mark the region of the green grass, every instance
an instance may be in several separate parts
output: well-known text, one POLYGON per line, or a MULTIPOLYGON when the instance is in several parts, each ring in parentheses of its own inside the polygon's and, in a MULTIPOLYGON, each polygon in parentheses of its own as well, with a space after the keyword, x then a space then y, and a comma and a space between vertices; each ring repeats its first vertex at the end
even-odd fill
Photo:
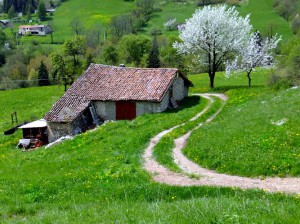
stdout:
MULTIPOLYGON (((1 136, 0 141, 0 217, 2 223, 91 223, 100 222, 113 223, 117 222, 126 223, 140 222, 153 223, 248 223, 254 220, 258 223, 297 223, 300 217, 299 208, 300 204, 299 195, 289 196, 281 194, 272 194, 256 190, 241 190, 234 188, 202 187, 175 187, 163 185, 153 182, 141 165, 141 156, 151 137, 163 130, 186 121, 195 115, 204 105, 199 104, 199 97, 189 97, 178 111, 169 111, 159 114, 148 114, 137 118, 133 121, 120 121, 106 124, 91 132, 76 136, 73 140, 68 141, 49 149, 42 148, 28 153, 23 153, 14 147, 21 133, 17 133, 10 137, 1 136)), ((40 117, 48 110, 56 99, 62 94, 62 90, 54 87, 32 88, 0 92, 1 103, 6 106, 1 108, 1 129, 10 127, 10 119, 9 114, 13 111, 18 111, 20 120, 29 118, 34 115, 40 117)), ((274 93, 269 91, 262 87, 257 87, 249 90, 242 86, 245 80, 238 77, 227 80, 220 73, 216 78, 219 87, 218 91, 232 88, 227 92, 231 99, 227 106, 214 122, 204 128, 209 132, 217 124, 223 125, 231 116, 237 116, 236 109, 242 108, 241 113, 249 107, 261 108, 265 104, 261 104, 262 96, 269 106, 274 93), (236 88, 227 84, 230 80, 242 87, 236 88)), ((194 91, 204 88, 198 84, 206 82, 207 76, 195 75, 190 77, 195 84, 194 91)), ((285 99, 285 92, 295 102, 299 102, 293 97, 297 90, 275 93, 285 99)), ((195 132, 192 136, 192 141, 203 141, 202 133, 195 132)), ((296 130, 298 119, 289 125, 287 130, 296 130)), ((279 98, 277 104, 286 105, 279 98)), ((256 152, 249 150, 251 156, 255 156, 256 152)), ((254 76, 254 83, 256 78, 263 80, 261 76, 254 76)), ((227 134, 235 130, 227 128, 227 134)), ((177 132, 186 131, 185 126, 177 132)), ((241 120, 246 117, 236 117, 241 120)), ((253 117, 259 116, 254 112, 253 117)), ((236 120, 231 117, 230 122, 236 120)), ((219 139, 224 140, 222 135, 219 139)), ((251 112, 248 117, 252 117, 251 112)))
POLYGON ((53 21, 53 27, 55 31, 54 36, 54 41, 62 41, 67 39, 74 35, 74 33, 70 26, 70 22, 75 18, 79 18, 83 25, 85 29, 89 29, 95 25, 96 23, 100 23, 104 28, 107 28, 110 22, 110 19, 114 16, 130 12, 134 7, 134 2, 128 2, 121 0, 100 0, 102 1, 88 0, 83 1, 79 0, 71 0, 67 1, 60 6, 54 14, 53 21))
MULTIPOLYGON (((192 93, 202 93, 211 91, 216 92, 225 92, 232 89, 244 89, 248 87, 248 80, 246 76, 246 73, 239 73, 229 78, 225 78, 224 72, 217 72, 216 75, 214 85, 215 83, 215 88, 213 89, 209 88, 209 78, 207 73, 198 74, 194 75, 189 75, 189 79, 193 82, 194 86, 194 87, 190 89, 191 94, 192 93)), ((261 87, 266 86, 269 75, 269 70, 267 69, 260 69, 258 68, 250 74, 252 79, 251 83, 252 87, 261 87)))
MULTIPOLYGON (((89 223, 102 222, 111 223, 116 222, 127 223, 138 222, 155 223, 159 222, 168 223, 195 223, 199 222, 208 223, 217 222, 222 223, 235 222, 246 223, 255 219, 256 222, 282 222, 297 223, 300 216, 299 210, 300 202, 297 196, 288 196, 280 194, 271 194, 260 191, 251 190, 245 191, 228 188, 202 187, 175 187, 158 184, 151 181, 149 174, 144 171, 141 165, 141 154, 146 147, 151 137, 163 130, 186 121, 199 111, 198 98, 192 97, 184 103, 179 111, 170 111, 159 114, 146 115, 139 117, 133 121, 120 121, 106 124, 91 132, 76 136, 73 140, 65 142, 52 148, 46 150, 42 148, 28 153, 23 153, 9 145, 0 147, 0 215, 2 223, 89 223)), ((18 96, 19 103, 11 108, 21 107, 24 114, 32 115, 34 108, 42 107, 34 114, 40 114, 47 111, 53 101, 51 97, 56 87, 43 87, 1 92, 1 101, 8 105, 12 100, 18 96), (47 95, 50 102, 46 103, 45 98, 36 96, 42 92, 47 95), (31 96, 31 103, 36 107, 28 106, 27 100, 31 96)))
POLYGON ((293 35, 289 24, 286 20, 278 15, 273 7, 273 0, 249 0, 247 4, 237 8, 237 9, 241 14, 243 16, 247 16, 245 15, 250 14, 250 21, 254 28, 255 29, 260 31, 263 35, 267 35, 269 29, 270 29, 271 26, 273 30, 273 35, 276 33, 283 36, 283 40, 285 41, 286 40, 293 35))
MULTIPOLYGON (((254 30, 259 30, 263 35, 267 35, 268 30, 272 25, 273 34, 277 33, 283 36, 283 40, 285 40, 292 36, 292 32, 289 23, 277 14, 272 5, 273 0, 249 0, 247 4, 243 4, 236 8, 240 13, 241 16, 245 16, 250 13, 250 21, 253 26, 254 30)), ((153 17, 149 22, 148 26, 146 29, 148 32, 154 29, 160 29, 164 34, 169 35, 178 36, 178 31, 166 31, 163 25, 166 22, 170 19, 176 18, 176 22, 181 23, 185 22, 186 19, 190 18, 197 8, 195 2, 196 1, 188 1, 187 3, 183 4, 179 2, 165 1, 158 1, 156 5, 162 11, 154 13, 153 17)))
POLYGON ((11 114, 16 111, 19 123, 23 123, 25 121, 30 121, 42 118, 44 115, 51 107, 63 93, 64 89, 63 87, 53 86, 48 87, 39 87, 20 89, 13 90, 7 91, 0 91, 0 100, 1 104, 6 106, 1 106, 0 119, 0 147, 4 150, 10 150, 14 149, 18 141, 21 136, 21 131, 18 131, 16 134, 8 136, 4 136, 3 132, 11 128, 17 124, 11 124, 11 114))
POLYGON ((178 36, 178 31, 166 31, 163 25, 169 20, 172 19, 176 18, 176 23, 184 23, 186 19, 190 18, 197 8, 195 2, 193 1, 189 1, 185 4, 177 2, 169 1, 157 1, 156 7, 161 10, 158 12, 154 13, 145 30, 148 32, 155 29, 161 30, 164 34, 170 36, 170 35, 174 36, 178 36))
POLYGON ((278 92, 269 91, 263 88, 254 88, 250 89, 239 89, 228 91, 229 101, 222 113, 216 118, 215 122, 206 125, 193 133, 187 146, 184 151, 191 159, 205 167, 216 170, 222 173, 228 173, 243 176, 300 176, 300 130, 299 126, 300 122, 299 112, 300 98, 300 89, 285 90, 278 92), (286 122, 280 126, 275 123, 281 121, 286 122))
MULTIPOLYGON (((130 12, 135 6, 134 2, 127 2, 123 0, 103 0, 99 1, 87 0, 83 2, 80 0, 72 0, 62 3, 52 17, 49 18, 50 20, 43 23, 50 23, 54 30, 53 37, 54 43, 61 43, 74 35, 70 25, 71 21, 75 18, 79 18, 86 30, 92 28, 95 24, 100 23, 102 27, 100 38, 103 42, 104 38, 104 30, 108 29, 111 17, 130 12)), ((255 30, 259 30, 263 35, 267 35, 268 31, 271 27, 273 34, 277 33, 283 36, 283 42, 293 35, 289 23, 286 21, 276 13, 272 5, 273 0, 267 0, 263 1, 259 0, 249 0, 247 4, 242 4, 240 7, 236 7, 243 17, 251 13, 250 20, 255 30)), ((176 18, 177 23, 183 23, 186 19, 190 18, 197 8, 195 1, 188 1, 184 4, 179 2, 174 2, 170 0, 164 1, 156 0, 156 8, 160 9, 159 11, 154 13, 143 33, 150 33, 152 30, 157 29, 161 30, 164 35, 171 36, 178 36, 178 31, 166 31, 163 25, 166 22, 170 19, 176 18)), ((51 43, 51 39, 50 34, 44 37, 32 36, 19 38, 19 41, 23 44, 25 44, 32 41, 32 40, 47 44, 51 43)), ((8 36, 15 38, 11 33, 10 29, 6 27, 5 31, 8 36)), ((16 23, 14 30, 16 30, 20 24, 16 23)))
MULTIPOLYGON (((214 101, 214 102, 211 106, 208 111, 204 113, 201 117, 193 121, 188 121, 183 125, 175 129, 169 133, 162 137, 162 138, 154 148, 154 156, 158 162, 171 170, 176 171, 180 171, 180 168, 174 163, 172 155, 172 150, 174 147, 174 140, 179 137, 184 135, 185 134, 189 131, 193 129, 199 124, 204 122, 221 108, 222 104, 220 99, 216 97, 212 97, 214 101)), ((206 98, 201 98, 202 100, 199 105, 202 106, 198 109, 198 113, 202 111, 207 104, 207 100, 204 99, 206 98)))

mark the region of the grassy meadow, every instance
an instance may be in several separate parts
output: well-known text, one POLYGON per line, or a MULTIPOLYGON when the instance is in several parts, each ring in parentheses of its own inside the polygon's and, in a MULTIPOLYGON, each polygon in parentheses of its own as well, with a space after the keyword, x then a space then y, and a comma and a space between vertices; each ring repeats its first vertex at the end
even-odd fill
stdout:
POLYGON ((222 173, 228 173, 243 176, 300 176, 300 122, 299 111, 300 99, 300 88, 292 88, 287 90, 275 91, 257 86, 249 89, 241 87, 228 90, 226 93, 229 97, 228 102, 220 115, 216 118, 215 122, 205 125, 193 133, 185 150, 187 156, 202 166, 210 168, 222 173))
POLYGON ((267 36, 269 32, 271 35, 275 35, 277 33, 282 36, 284 41, 293 35, 289 24, 286 20, 278 15, 273 7, 273 0, 247 0, 241 7, 237 7, 237 9, 243 17, 250 13, 250 21, 254 28, 255 29, 261 32, 262 35, 267 36))
MULTIPOLYGON (((254 30, 259 30, 265 37, 272 29, 272 34, 279 33, 277 34, 282 35, 284 40, 292 36, 292 32, 289 23, 277 14, 273 8, 273 0, 248 0, 235 8, 240 12, 241 16, 245 16, 250 13, 250 21, 253 26, 254 30)), ((154 13, 145 30, 148 32, 155 29, 160 29, 164 34, 169 35, 178 36, 178 31, 166 31, 163 25, 165 23, 170 19, 176 18, 176 23, 183 23, 186 19, 190 18, 197 8, 195 1, 190 0, 185 3, 169 1, 157 1, 156 7, 161 11, 154 13)))
POLYGON ((18 131, 16 134, 8 136, 4 136, 3 132, 16 125, 11 123, 11 113, 16 112, 19 123, 23 123, 25 121, 30 121, 42 118, 44 115, 59 98, 64 92, 64 86, 50 86, 48 87, 38 87, 19 89, 8 91, 0 91, 1 112, 0 113, 0 148, 4 150, 9 149, 15 151, 15 147, 18 140, 21 136, 21 131, 18 131))
MULTIPOLYGON (((100 38, 102 42, 104 39, 104 31, 105 29, 109 36, 109 24, 112 17, 117 15, 129 13, 135 7, 134 2, 129 2, 122 0, 104 0, 98 1, 88 0, 84 1, 78 0, 71 0, 62 3, 57 9, 57 11, 45 23, 51 25, 54 30, 53 37, 54 43, 61 43, 75 34, 70 25, 70 24, 73 19, 78 18, 85 29, 87 30, 99 25, 101 26, 101 33, 100 38)), ((259 30, 265 37, 269 33, 282 35, 284 40, 292 36, 292 32, 289 23, 277 14, 273 8, 272 4, 273 0, 251 0, 246 1, 236 8, 241 14, 243 17, 250 13, 250 20, 255 30, 259 30)), ((186 19, 190 18, 197 8, 195 1, 191 0, 184 3, 180 2, 174 2, 170 0, 163 1, 157 0, 156 5, 157 11, 153 13, 152 17, 142 32, 149 35, 152 30, 161 30, 164 35, 171 36, 178 36, 178 31, 167 31, 163 25, 165 23, 170 19, 176 18, 176 23, 183 23, 186 19)), ((26 43, 34 40, 43 43, 51 43, 51 39, 50 35, 43 37, 32 36, 19 38, 18 42, 26 43)), ((8 27, 5 31, 7 35, 12 36, 11 31, 8 27)), ((20 24, 16 23, 14 30, 16 30, 20 24)))
POLYGON ((84 27, 85 29, 89 29, 98 24, 99 23, 102 27, 106 29, 109 25, 111 18, 120 14, 129 13, 134 7, 134 2, 129 2, 121 0, 100 0, 102 1, 87 0, 83 1, 79 0, 71 0, 65 2, 60 6, 58 8, 53 17, 53 27, 55 31, 54 36, 54 40, 60 42, 65 40, 69 38, 74 35, 74 31, 71 30, 70 23, 76 18, 78 18, 84 27))
MULTIPOLYGON (((160 114, 147 114, 139 117, 132 121, 120 121, 108 123, 91 132, 87 132, 61 144, 48 149, 42 148, 26 153, 14 147, 21 135, 20 131, 9 137, 1 135, 0 142, 0 217, 2 223, 93 223, 97 222, 114 223, 133 223, 138 222, 155 223, 248 223, 254 220, 258 223, 297 223, 300 217, 300 202, 299 195, 289 195, 269 193, 262 190, 241 190, 234 188, 204 187, 176 187, 159 184, 152 181, 148 173, 143 169, 141 156, 151 137, 163 130, 187 121, 205 107, 207 101, 196 96, 191 96, 181 103, 180 110, 174 111, 170 110, 160 114)), ((219 92, 226 92, 230 98, 224 110, 212 123, 196 131, 190 139, 186 152, 193 159, 195 153, 207 164, 214 153, 218 155, 219 149, 213 141, 210 147, 208 157, 203 156, 201 144, 207 144, 206 140, 211 141, 214 136, 225 146, 231 144, 229 140, 245 124, 253 122, 252 115, 256 125, 265 125, 263 116, 259 117, 259 112, 266 110, 263 115, 271 110, 269 121, 281 119, 279 112, 285 104, 285 99, 292 99, 289 101, 298 103, 299 89, 283 90, 275 92, 262 86, 265 75, 254 74, 253 81, 256 87, 250 89, 246 88, 247 80, 242 77, 234 77, 229 80, 224 78, 223 73, 218 73, 215 83, 219 92), (226 127, 217 133, 215 129, 219 124, 223 127, 226 121, 230 126, 237 125, 236 129, 226 127), (194 149, 194 142, 199 148, 199 154, 194 149), (205 132, 214 133, 209 139, 205 132), (275 102, 283 106, 274 107, 275 102), (276 102, 271 101, 280 95, 276 102), (264 105, 271 108, 267 111, 264 105), (266 100, 266 104, 260 103, 266 100), (258 112, 253 111, 256 107, 258 112)), ((19 111, 19 120, 28 119, 32 116, 41 117, 62 93, 62 89, 56 86, 48 87, 22 89, 0 92, 1 103, 6 106, 1 108, 0 126, 2 130, 10 126, 10 112, 19 111)), ((235 161, 236 154, 229 150, 226 160, 238 162, 237 166, 244 167, 244 160, 263 160, 274 147, 264 142, 266 135, 256 139, 257 147, 247 144, 243 145, 243 160, 235 161)), ((293 134, 286 144, 285 136, 277 139, 278 147, 273 149, 281 152, 282 158, 269 157, 269 161, 283 163, 289 158, 291 146, 299 154, 299 143, 293 134)), ((288 108, 284 115, 290 119, 284 124, 273 131, 266 130, 265 135, 278 131, 275 137, 285 132, 298 131, 299 121, 296 115, 292 116, 288 108)), ((194 75, 189 77, 195 85, 191 92, 206 91, 207 75, 194 75)), ((257 170, 251 168, 249 176, 257 176, 257 170)), ((233 150, 241 149, 233 138, 233 150)), ((158 157, 167 156, 168 153, 157 153, 158 157)), ((278 175, 277 171, 271 170, 270 175, 278 175)), ((263 164, 258 163, 257 166, 263 169, 263 164)), ((291 173, 290 175, 299 176, 299 173, 291 173)), ((185 127, 177 132, 185 132, 185 127)), ((232 167, 229 172, 235 172, 232 167)))

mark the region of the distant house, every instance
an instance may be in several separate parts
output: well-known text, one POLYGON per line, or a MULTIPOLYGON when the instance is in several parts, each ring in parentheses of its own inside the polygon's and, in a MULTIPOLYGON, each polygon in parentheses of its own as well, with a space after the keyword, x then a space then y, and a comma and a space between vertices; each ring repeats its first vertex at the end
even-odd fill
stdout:
POLYGON ((79 133, 83 131, 94 124, 98 124, 106 120, 112 120, 133 119, 137 116, 147 113, 156 113, 164 111, 171 105, 176 106, 176 101, 181 100, 188 95, 188 88, 193 85, 177 68, 132 68, 95 64, 91 64, 84 74, 78 78, 61 98, 56 102, 48 113, 44 117, 48 123, 49 143, 65 135, 71 135, 79 133))
POLYGON ((48 34, 52 32, 52 30, 50 26, 46 25, 23 25, 19 27, 19 32, 17 32, 21 35, 27 35, 25 34, 34 35, 38 35, 43 36, 48 34))

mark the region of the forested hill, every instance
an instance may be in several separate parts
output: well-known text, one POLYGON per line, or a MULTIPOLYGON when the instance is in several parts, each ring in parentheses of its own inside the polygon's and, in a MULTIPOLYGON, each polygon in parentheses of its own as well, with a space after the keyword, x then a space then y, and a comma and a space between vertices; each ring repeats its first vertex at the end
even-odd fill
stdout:
POLYGON ((46 5, 47 8, 54 8, 61 4, 65 0, 1 0, 0 2, 2 2, 2 7, 1 5, 2 12, 7 13, 10 11, 12 11, 20 13, 20 12, 24 15, 32 14, 36 12, 34 11, 37 10, 40 3, 41 2, 46 5))

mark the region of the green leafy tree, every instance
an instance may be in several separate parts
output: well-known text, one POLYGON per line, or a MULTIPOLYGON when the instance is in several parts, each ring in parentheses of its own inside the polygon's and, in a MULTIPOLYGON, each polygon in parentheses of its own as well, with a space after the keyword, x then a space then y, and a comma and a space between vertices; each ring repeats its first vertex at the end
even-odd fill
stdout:
POLYGON ((135 8, 134 13, 139 19, 139 17, 143 17, 146 21, 149 21, 151 17, 151 15, 154 11, 155 0, 137 0, 136 3, 136 10, 135 8))
POLYGON ((46 19, 46 15, 47 17, 46 12, 46 8, 44 3, 45 2, 41 0, 39 3, 38 7, 37 8, 37 14, 38 18, 42 21, 45 21, 46 19))
POLYGON ((285 71, 290 74, 289 78, 291 78, 293 83, 299 85, 300 81, 300 74, 299 70, 300 66, 300 33, 298 33, 298 35, 291 39, 283 48, 282 52, 284 56, 281 60, 280 64, 281 68, 285 68, 285 71))
POLYGON ((80 75, 81 71, 80 66, 82 65, 82 61, 81 59, 85 54, 86 49, 85 44, 85 38, 82 36, 76 36, 75 38, 67 40, 64 44, 63 49, 63 54, 64 54, 66 58, 70 60, 72 65, 71 67, 72 73, 74 76, 79 73, 80 75))
POLYGON ((156 36, 155 36, 153 40, 151 49, 149 55, 147 63, 147 67, 150 68, 159 68, 160 66, 159 52, 159 48, 156 36))
POLYGON ((94 63, 94 61, 93 57, 91 53, 89 53, 86 58, 86 60, 85 65, 86 63, 85 68, 87 69, 90 65, 90 64, 94 63))
POLYGON ((72 39, 70 39, 66 41, 61 49, 53 54, 52 55, 52 61, 54 69, 54 76, 63 82, 66 89, 66 85, 69 84, 73 83, 76 77, 82 73, 84 68, 84 61, 83 61, 86 50, 85 43, 85 38, 82 36, 76 36, 72 39))
POLYGON ((65 92, 67 88, 67 84, 71 82, 72 78, 72 76, 69 72, 67 62, 64 57, 62 52, 56 52, 51 55, 51 57, 53 65, 54 72, 53 73, 53 79, 57 80, 58 83, 63 83, 65 87, 65 92))
POLYGON ((292 19, 291 24, 293 33, 296 34, 300 29, 300 18, 299 14, 296 14, 294 18, 292 19))
POLYGON ((76 35, 83 35, 84 31, 84 26, 80 19, 78 17, 74 18, 70 23, 70 26, 76 35))
POLYGON ((47 69, 43 61, 41 61, 41 63, 39 67, 38 74, 38 82, 39 86, 46 86, 50 84, 49 79, 49 74, 47 69))
POLYGON ((151 42, 147 36, 141 35, 135 35, 129 34, 131 35, 127 35, 123 36, 119 43, 122 55, 126 62, 127 63, 134 63, 135 66, 140 66, 143 58, 149 51, 150 49, 151 42))
POLYGON ((114 46, 110 45, 106 47, 105 47, 103 51, 103 55, 105 62, 109 64, 116 65, 118 61, 119 58, 117 50, 114 46))
POLYGON ((118 40, 123 36, 127 34, 131 34, 136 32, 135 27, 135 18, 130 14, 124 14, 126 15, 121 15, 113 17, 112 17, 110 25, 111 34, 115 40, 118 40))
POLYGON ((300 33, 298 33, 298 35, 290 39, 287 43, 282 46, 282 50, 280 59, 277 68, 272 71, 268 84, 272 86, 277 89, 284 88, 289 88, 290 86, 297 85, 295 86, 300 85, 300 74, 299 70, 300 64, 300 33))

